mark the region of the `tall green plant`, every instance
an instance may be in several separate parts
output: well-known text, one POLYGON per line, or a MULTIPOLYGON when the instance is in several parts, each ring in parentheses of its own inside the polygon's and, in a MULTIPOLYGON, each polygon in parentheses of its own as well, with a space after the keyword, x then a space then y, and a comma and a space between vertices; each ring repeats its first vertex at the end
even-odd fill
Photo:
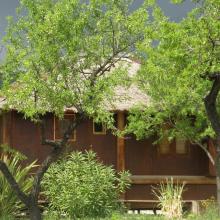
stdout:
POLYGON ((183 205, 182 198, 182 194, 184 190, 184 184, 174 183, 173 179, 172 177, 169 181, 168 178, 164 184, 164 182, 160 183, 158 187, 154 188, 153 189, 153 194, 157 197, 159 201, 159 205, 163 214, 168 218, 171 219, 178 218, 178 219, 182 217, 182 203, 183 205))
MULTIPOLYGON (((26 159, 25 156, 20 153, 10 149, 11 148, 5 147, 1 147, 0 150, 3 152, 0 152, 0 160, 4 161, 7 165, 10 171, 13 175, 20 187, 25 193, 29 191, 32 185, 33 178, 29 175, 32 168, 36 167, 36 161, 35 161, 30 164, 26 166, 21 166, 21 162, 26 159)), ((23 205, 19 200, 16 194, 8 183, 5 177, 0 173, 0 218, 1 218, 6 215, 9 215, 17 213, 23 206, 23 205)))
POLYGON ((103 217, 111 215, 112 211, 118 210, 119 206, 118 201, 120 194, 124 192, 129 185, 129 174, 126 172, 116 173, 112 167, 106 166, 97 161, 95 153, 90 151, 85 153, 77 152, 71 154, 50 167, 44 178, 43 183, 44 193, 49 198, 50 210, 58 212, 60 214, 64 214, 64 213, 73 218, 96 217, 103 217))

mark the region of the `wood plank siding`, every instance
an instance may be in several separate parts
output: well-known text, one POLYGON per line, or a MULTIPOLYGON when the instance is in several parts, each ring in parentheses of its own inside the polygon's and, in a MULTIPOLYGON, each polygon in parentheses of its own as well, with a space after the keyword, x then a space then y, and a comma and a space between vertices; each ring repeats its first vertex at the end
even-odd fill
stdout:
MULTIPOLYGON (((118 171, 122 171, 125 170, 125 141, 124 137, 117 137, 117 169, 118 171)), ((123 130, 125 126, 125 116, 123 112, 118 112, 117 117, 117 126, 120 131, 124 131, 123 130)))
POLYGON ((212 177, 200 176, 171 176, 165 175, 167 176, 156 175, 158 176, 152 175, 133 175, 132 174, 131 179, 132 184, 158 184, 162 182, 167 183, 165 182, 171 178, 173 178, 173 182, 176 183, 194 184, 197 185, 202 184, 207 185, 211 185, 216 184, 216 179, 212 177))
MULTIPOLYGON (((210 166, 209 161, 205 153, 196 145, 192 145, 186 141, 186 151, 181 147, 181 151, 176 152, 177 141, 170 143, 170 150, 165 154, 161 154, 159 150, 159 146, 152 143, 157 139, 153 137, 143 140, 137 141, 133 135, 128 135, 125 137, 116 137, 109 131, 94 133, 94 127, 93 120, 88 119, 78 126, 75 132, 74 137, 70 143, 71 149, 80 151, 91 150, 95 151, 100 161, 107 165, 109 165, 118 170, 129 170, 132 175, 132 186, 123 197, 124 200, 137 200, 141 201, 146 200, 156 200, 152 193, 152 186, 156 186, 159 182, 163 181, 168 177, 173 176, 175 181, 186 182, 186 190, 184 193, 184 200, 203 200, 216 195, 215 177, 210 178, 210 166)), ((41 135, 39 126, 30 121, 23 118, 23 115, 15 111, 11 111, 4 114, 0 119, 0 135, 2 143, 7 143, 25 154, 28 158, 29 162, 38 159, 40 163, 48 154, 52 149, 48 146, 41 146, 41 135)), ((48 139, 53 139, 55 135, 54 124, 54 115, 49 113, 44 116, 47 122, 46 131, 46 135, 48 139)), ((126 123, 126 114, 122 111, 115 114, 116 123, 119 129, 122 131, 126 123)))

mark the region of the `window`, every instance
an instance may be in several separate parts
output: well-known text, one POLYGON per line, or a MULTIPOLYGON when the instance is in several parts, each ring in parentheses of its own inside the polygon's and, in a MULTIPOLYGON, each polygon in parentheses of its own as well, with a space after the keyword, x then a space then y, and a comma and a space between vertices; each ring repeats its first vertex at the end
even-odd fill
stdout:
POLYGON ((159 153, 162 154, 169 154, 171 149, 170 148, 170 143, 168 139, 169 138, 164 137, 160 143, 159 146, 159 153))
POLYGON ((171 148, 171 143, 168 138, 169 136, 169 126, 170 128, 169 124, 164 124, 162 127, 163 135, 162 139, 159 144, 159 152, 160 154, 165 155, 166 153, 166 155, 171 153, 172 149, 171 148))
MULTIPOLYGON (((63 119, 61 119, 54 117, 54 140, 58 140, 62 139, 63 135, 65 131, 69 125, 69 124, 74 122, 75 118, 75 115, 72 113, 68 113, 64 115, 63 119)), ((70 141, 75 141, 76 139, 76 130, 74 130, 69 140, 70 141)))
POLYGON ((93 134, 104 134, 102 135, 106 134, 106 126, 102 123, 101 122, 97 122, 93 121, 93 134))
POLYGON ((159 144, 158 148, 159 154, 164 155, 184 155, 188 154, 188 148, 186 143, 187 143, 185 139, 177 138, 173 141, 169 142, 168 138, 165 138, 165 136, 159 144))
POLYGON ((179 154, 187 154, 186 140, 182 138, 176 138, 176 153, 179 154))
POLYGON ((170 128, 169 124, 166 124, 162 126, 163 137, 159 144, 158 149, 159 154, 164 155, 170 155, 175 156, 180 155, 184 155, 188 154, 188 149, 186 140, 183 138, 178 137, 173 140, 169 141, 169 131, 168 129, 170 128))

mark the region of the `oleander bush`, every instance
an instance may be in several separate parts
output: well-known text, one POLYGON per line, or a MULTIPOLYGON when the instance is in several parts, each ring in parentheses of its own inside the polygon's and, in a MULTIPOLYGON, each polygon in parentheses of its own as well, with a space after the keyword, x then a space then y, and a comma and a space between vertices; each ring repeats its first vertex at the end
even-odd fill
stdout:
MULTIPOLYGON (((35 167, 36 167, 36 161, 26 166, 22 165, 21 166, 22 161, 26 159, 26 157, 20 153, 6 146, 1 146, 0 149, 0 161, 1 159, 4 163, 5 162, 13 176, 17 182, 24 193, 28 193, 32 185, 33 179, 30 175, 31 170, 35 167)), ((6 219, 6 216, 15 215, 24 207, 9 184, 8 183, 6 179, 0 171, 0 219, 6 219)))
POLYGON ((118 201, 120 196, 130 184, 128 172, 122 172, 118 173, 110 166, 106 166, 98 161, 94 152, 90 151, 84 153, 78 151, 66 156, 51 166, 45 175, 43 182, 43 190, 45 195, 49 202, 49 211, 58 213, 60 216, 65 215, 69 216, 70 218, 99 217, 103 217, 110 216, 112 212, 120 209, 122 205, 118 201))

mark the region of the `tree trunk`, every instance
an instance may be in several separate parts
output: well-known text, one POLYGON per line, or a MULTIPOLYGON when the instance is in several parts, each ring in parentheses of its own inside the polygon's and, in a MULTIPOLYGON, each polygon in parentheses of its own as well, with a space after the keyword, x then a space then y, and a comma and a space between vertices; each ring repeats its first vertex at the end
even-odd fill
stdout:
POLYGON ((217 154, 215 163, 216 171, 216 177, 217 193, 217 200, 219 205, 220 203, 220 152, 218 148, 217 150, 217 154))
POLYGON ((209 79, 213 81, 212 87, 210 91, 204 100, 206 110, 209 121, 210 119, 211 125, 212 127, 215 132, 216 136, 216 145, 215 143, 217 153, 215 162, 216 172, 217 195, 217 201, 219 209, 220 211, 220 120, 216 105, 217 99, 220 89, 220 72, 215 72, 217 73, 210 74, 209 79))
POLYGON ((220 199, 220 177, 218 176, 216 176, 216 180, 217 190, 217 201, 219 205, 219 202, 218 202, 220 199))
POLYGON ((35 203, 31 204, 30 204, 29 210, 30 214, 30 220, 41 220, 42 218, 41 212, 37 204, 35 203))
POLYGON ((65 151, 67 143, 73 131, 80 123, 83 119, 85 115, 79 115, 73 123, 68 126, 65 132, 61 141, 61 142, 52 141, 45 138, 44 129, 45 131, 45 121, 43 121, 42 126, 42 144, 49 145, 53 147, 52 151, 46 158, 40 166, 37 171, 35 175, 33 184, 31 192, 28 196, 24 193, 23 193, 15 179, 9 170, 6 164, 2 161, 0 161, 0 170, 6 178, 8 182, 17 195, 19 199, 23 202, 29 211, 31 220, 41 220, 42 218, 41 212, 37 202, 40 191, 40 188, 41 182, 45 173, 53 162, 57 161, 57 160, 62 154, 65 151))

